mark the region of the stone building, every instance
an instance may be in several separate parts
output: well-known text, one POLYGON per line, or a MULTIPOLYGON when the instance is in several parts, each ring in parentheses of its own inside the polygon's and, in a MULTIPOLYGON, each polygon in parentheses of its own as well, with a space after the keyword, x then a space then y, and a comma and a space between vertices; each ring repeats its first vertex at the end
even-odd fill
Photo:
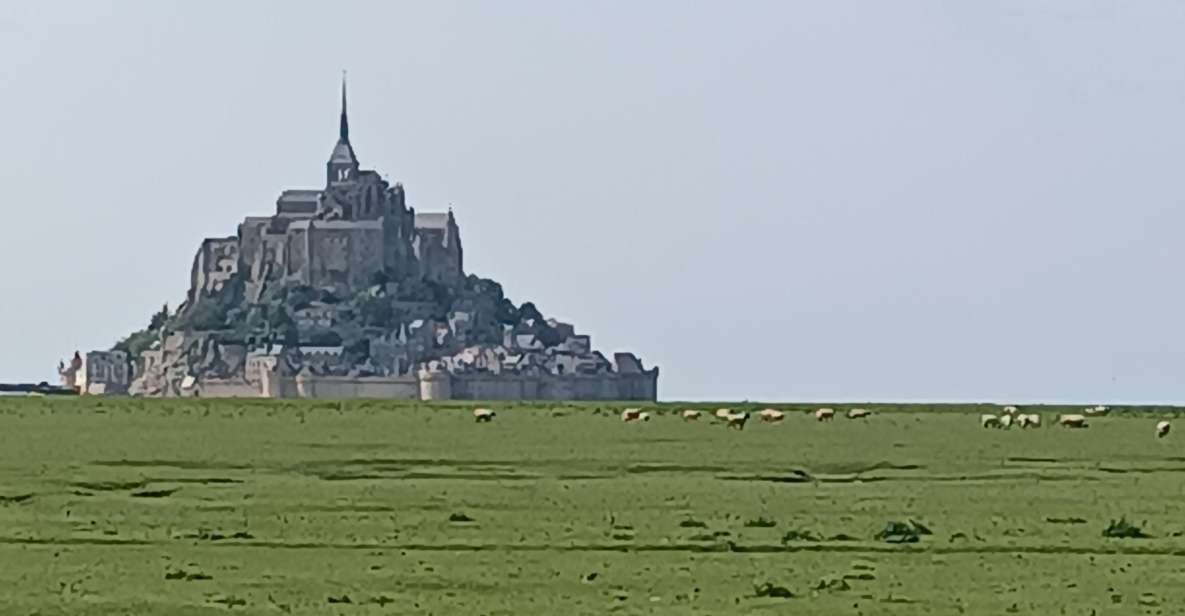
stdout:
POLYGON ((396 280, 417 274, 444 284, 456 284, 463 275, 463 256, 457 223, 452 213, 417 213, 408 206, 402 184, 390 185, 375 171, 362 169, 350 140, 345 85, 343 81, 338 140, 326 164, 326 185, 320 189, 291 189, 280 192, 273 216, 249 216, 239 225, 237 237, 205 239, 194 258, 190 302, 196 304, 216 293, 231 276, 242 271, 247 298, 259 299, 269 284, 299 283, 307 286, 357 290, 381 280, 396 280))
POLYGON ((64 362, 59 362, 59 374, 64 386, 73 389, 77 394, 98 395, 118 395, 127 394, 131 379, 131 367, 128 356, 123 351, 90 351, 83 357, 77 351, 68 364, 64 362))
POLYGON ((271 215, 244 217, 235 235, 203 239, 194 257, 186 301, 173 313, 120 343, 132 356, 89 354, 78 369, 87 391, 152 396, 357 397, 440 399, 656 399, 658 368, 644 369, 634 355, 618 353, 611 362, 570 324, 546 318, 529 302, 515 307, 497 282, 466 273, 459 224, 452 210, 420 213, 410 205, 402 183, 389 184, 378 172, 363 168, 351 142, 344 80, 337 139, 327 160, 323 187, 281 190, 271 215), (121 374, 113 365, 121 362, 127 369, 121 374))

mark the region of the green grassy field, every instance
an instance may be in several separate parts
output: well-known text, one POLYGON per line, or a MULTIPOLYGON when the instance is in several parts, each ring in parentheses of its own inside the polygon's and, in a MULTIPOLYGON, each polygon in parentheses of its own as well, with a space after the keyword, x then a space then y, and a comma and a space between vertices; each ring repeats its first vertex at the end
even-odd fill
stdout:
MULTIPOLYGON (((797 411, 783 423, 728 430, 708 419, 683 423, 672 406, 660 406, 653 422, 622 424, 611 405, 493 405, 499 416, 492 424, 474 424, 469 405, 337 402, 0 398, 0 614, 777 614, 1179 614, 1185 610, 1185 432, 1156 440, 1152 426, 1176 409, 1127 409, 1093 421, 1089 429, 983 430, 977 414, 991 407, 876 406, 872 418, 819 423, 797 411), (874 537, 892 520, 926 528, 915 543, 894 543, 874 537), (1102 536, 1110 521, 1124 516, 1152 537, 1121 539, 1102 536)), ((1041 408, 1048 423, 1060 409, 1041 408)))

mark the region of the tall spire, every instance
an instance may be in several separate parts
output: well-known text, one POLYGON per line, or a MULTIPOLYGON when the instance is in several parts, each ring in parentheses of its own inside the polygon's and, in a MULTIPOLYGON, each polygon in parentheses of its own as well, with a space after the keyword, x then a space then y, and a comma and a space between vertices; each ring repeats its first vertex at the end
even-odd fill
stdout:
POLYGON ((342 79, 340 128, 338 141, 334 147, 327 165, 327 185, 355 181, 359 173, 359 164, 349 140, 349 131, 347 111, 346 84, 346 75, 344 69, 342 79))
POLYGON ((340 121, 340 132, 339 137, 342 142, 349 143, 349 130, 347 112, 346 81, 346 71, 342 70, 341 112, 340 121))

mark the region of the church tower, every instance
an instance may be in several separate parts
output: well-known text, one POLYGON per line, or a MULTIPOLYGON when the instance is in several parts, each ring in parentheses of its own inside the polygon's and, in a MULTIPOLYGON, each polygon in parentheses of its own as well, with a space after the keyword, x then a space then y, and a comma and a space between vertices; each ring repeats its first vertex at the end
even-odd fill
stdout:
POLYGON ((346 85, 345 76, 343 72, 341 99, 341 109, 339 135, 339 139, 334 148, 327 164, 327 187, 356 181, 359 171, 359 164, 349 140, 349 130, 347 112, 346 85))

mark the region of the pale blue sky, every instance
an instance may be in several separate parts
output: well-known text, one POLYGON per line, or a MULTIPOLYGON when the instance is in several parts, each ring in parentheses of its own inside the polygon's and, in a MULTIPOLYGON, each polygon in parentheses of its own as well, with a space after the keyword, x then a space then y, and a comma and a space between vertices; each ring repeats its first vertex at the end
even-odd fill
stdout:
POLYGON ((350 70, 351 136, 362 162, 405 184, 411 204, 423 212, 453 205, 462 227, 468 270, 501 281, 509 295, 577 325, 604 351, 631 350, 662 369, 660 396, 666 399, 1185 401, 1185 241, 1185 63, 1185 6, 1178 2, 882 2, 187 2, 142 1, 0 4, 0 184, 5 188, 0 249, 0 381, 51 379, 57 360, 76 349, 104 348, 145 323, 156 306, 183 298, 193 254, 203 237, 233 234, 242 216, 269 214, 281 188, 319 186, 336 133, 339 72, 350 70))

